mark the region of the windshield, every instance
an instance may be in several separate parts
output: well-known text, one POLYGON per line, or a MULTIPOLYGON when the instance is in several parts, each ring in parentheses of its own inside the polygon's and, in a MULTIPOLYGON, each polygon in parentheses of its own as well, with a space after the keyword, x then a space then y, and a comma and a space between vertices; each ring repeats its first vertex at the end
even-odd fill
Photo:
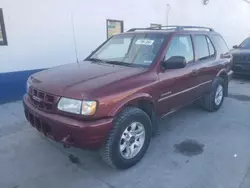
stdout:
POLYGON ((119 63, 125 65, 132 66, 130 65, 148 66, 153 63, 156 57, 162 46, 164 39, 167 35, 157 34, 128 34, 124 35, 117 35, 113 37, 98 50, 88 59, 97 60, 108 63, 119 63))
POLYGON ((250 38, 248 38, 242 42, 239 47, 242 48, 250 49, 250 38))

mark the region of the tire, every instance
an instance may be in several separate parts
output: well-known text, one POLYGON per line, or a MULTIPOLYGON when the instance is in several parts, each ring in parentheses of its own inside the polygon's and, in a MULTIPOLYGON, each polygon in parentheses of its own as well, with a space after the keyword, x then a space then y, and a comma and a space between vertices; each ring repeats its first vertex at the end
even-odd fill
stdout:
POLYGON ((219 77, 220 78, 216 78, 216 80, 214 80, 211 92, 205 95, 202 99, 202 107, 206 110, 212 112, 214 112, 218 110, 222 106, 224 99, 225 93, 226 95, 225 88, 225 83, 223 79, 219 77), (222 89, 222 97, 219 103, 218 104, 215 100, 216 96, 216 92, 219 87, 223 88, 222 89))
MULTIPOLYGON (((112 130, 111 130, 103 148, 101 148, 100 153, 101 158, 105 162, 110 166, 114 168, 121 169, 126 169, 131 167, 138 163, 142 159, 146 152, 150 143, 151 138, 152 134, 152 128, 151 121, 148 115, 143 111, 137 108, 131 107, 127 107, 115 117, 112 130), (140 125, 141 130, 143 125, 144 129, 144 139, 135 140, 134 143, 143 140, 143 144, 141 144, 140 150, 138 149, 138 153, 131 158, 125 158, 123 152, 120 151, 120 148, 125 142, 123 138, 126 134, 125 132, 132 129, 132 124, 136 122, 136 126, 140 125)), ((132 144, 132 136, 129 141, 126 141, 126 143, 132 144)), ((127 148, 124 150, 128 153, 127 148)), ((133 148, 137 148, 134 145, 133 148)))

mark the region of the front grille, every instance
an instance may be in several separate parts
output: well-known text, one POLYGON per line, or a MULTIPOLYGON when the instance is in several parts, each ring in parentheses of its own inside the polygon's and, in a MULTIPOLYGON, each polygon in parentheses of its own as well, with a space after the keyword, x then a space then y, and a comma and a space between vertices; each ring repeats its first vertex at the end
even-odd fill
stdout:
POLYGON ((31 103, 35 106, 40 109, 47 110, 49 111, 52 110, 55 103, 57 99, 57 97, 42 91, 35 89, 37 88, 30 87, 29 90, 29 94, 31 103))
POLYGON ((233 57, 234 62, 241 62, 250 63, 250 55, 237 55, 233 57))
POLYGON ((250 63, 249 65, 245 64, 238 64, 233 66, 233 71, 238 72, 249 72, 250 70, 250 63))

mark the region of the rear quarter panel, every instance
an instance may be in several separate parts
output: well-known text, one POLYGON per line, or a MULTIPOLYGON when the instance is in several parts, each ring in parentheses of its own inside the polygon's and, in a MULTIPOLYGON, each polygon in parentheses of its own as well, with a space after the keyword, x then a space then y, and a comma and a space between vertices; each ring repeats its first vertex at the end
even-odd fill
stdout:
POLYGON ((217 77, 223 74, 227 74, 232 68, 232 56, 229 52, 229 48, 227 47, 227 49, 222 49, 222 46, 219 45, 217 40, 216 37, 221 37, 224 41, 226 46, 227 46, 226 41, 224 39, 220 34, 216 33, 217 34, 213 34, 209 35, 209 37, 213 43, 217 54, 215 64, 216 62, 214 77, 217 77))

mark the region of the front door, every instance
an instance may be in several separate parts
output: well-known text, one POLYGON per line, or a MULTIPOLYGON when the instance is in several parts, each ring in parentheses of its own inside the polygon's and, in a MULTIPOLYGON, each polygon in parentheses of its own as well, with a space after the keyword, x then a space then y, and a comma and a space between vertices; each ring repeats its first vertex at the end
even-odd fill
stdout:
POLYGON ((165 60, 167 60, 173 56, 182 56, 186 58, 187 64, 185 68, 178 69, 174 69, 162 70, 159 74, 159 90, 160 95, 158 99, 157 111, 159 115, 163 115, 168 113, 190 102, 195 98, 194 91, 195 83, 194 85, 193 81, 197 75, 197 74, 193 72, 194 60, 194 53, 192 41, 190 35, 177 35, 172 38, 168 49, 165 56, 165 60))

